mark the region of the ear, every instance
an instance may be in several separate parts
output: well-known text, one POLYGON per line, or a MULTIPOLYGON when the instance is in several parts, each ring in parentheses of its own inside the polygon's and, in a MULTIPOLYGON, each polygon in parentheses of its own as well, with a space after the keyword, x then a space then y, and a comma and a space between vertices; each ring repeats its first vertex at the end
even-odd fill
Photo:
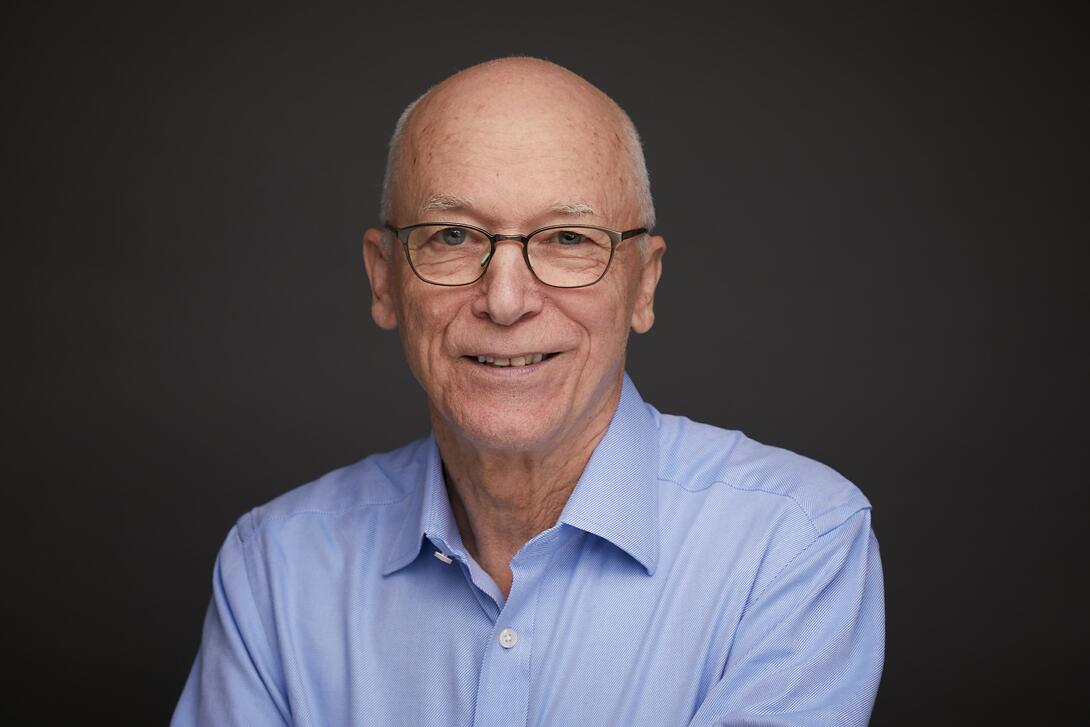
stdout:
POLYGON ((377 228, 370 228, 365 233, 363 239, 363 256, 365 268, 369 279, 372 296, 371 313, 376 324, 381 328, 388 330, 397 328, 398 324, 396 302, 394 298, 394 288, 397 272, 394 268, 392 257, 396 240, 391 245, 386 244, 390 233, 377 228))
POLYGON ((665 240, 660 236, 653 236, 648 241, 646 250, 642 254, 641 258, 640 277, 638 285, 636 303, 633 310, 631 324, 632 330, 636 333, 644 333, 651 329, 654 322, 654 312, 653 307, 655 291, 662 272, 662 258, 666 250, 665 240))

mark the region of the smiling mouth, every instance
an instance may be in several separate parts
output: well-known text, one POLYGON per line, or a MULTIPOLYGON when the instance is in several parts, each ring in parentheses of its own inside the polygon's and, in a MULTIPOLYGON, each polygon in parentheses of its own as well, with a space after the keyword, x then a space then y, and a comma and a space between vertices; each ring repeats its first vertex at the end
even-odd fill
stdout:
POLYGON ((468 356, 464 357, 470 360, 474 360, 478 363, 483 365, 495 367, 521 367, 539 363, 544 360, 547 360, 557 355, 557 351, 552 353, 540 353, 528 354, 511 357, 499 357, 486 355, 468 356))

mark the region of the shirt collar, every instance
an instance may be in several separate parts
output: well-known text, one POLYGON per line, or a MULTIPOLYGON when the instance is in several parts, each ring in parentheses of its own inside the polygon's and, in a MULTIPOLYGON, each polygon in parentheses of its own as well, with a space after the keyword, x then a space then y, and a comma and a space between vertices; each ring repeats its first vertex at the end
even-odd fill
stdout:
POLYGON ((391 546, 383 570, 383 576, 398 570, 415 560, 419 553, 424 537, 427 537, 446 553, 466 559, 467 555, 455 521, 446 490, 441 457, 433 434, 425 443, 426 457, 422 480, 413 489, 413 494, 405 500, 402 525, 391 546))
POLYGON ((654 574, 659 554, 658 500, 658 426, 654 411, 643 401, 630 378, 625 373, 619 404, 607 432, 594 451, 583 473, 560 516, 560 521, 605 539, 626 552, 643 566, 649 575, 654 574))
MULTIPOLYGON (((657 422, 653 410, 643 401, 630 378, 625 373, 619 403, 606 433, 595 449, 561 514, 559 521, 607 540, 634 558, 651 574, 655 572, 659 550, 657 472, 658 454, 657 422)), ((402 503, 404 514, 400 529, 393 540, 382 572, 385 576, 415 561, 425 536, 451 556, 468 559, 449 503, 438 446, 433 435, 426 443, 426 459, 422 480, 402 503)))

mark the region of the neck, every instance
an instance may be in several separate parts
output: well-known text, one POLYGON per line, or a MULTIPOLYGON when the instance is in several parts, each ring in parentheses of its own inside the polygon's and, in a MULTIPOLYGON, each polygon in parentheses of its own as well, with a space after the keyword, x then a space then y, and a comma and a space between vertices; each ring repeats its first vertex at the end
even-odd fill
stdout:
POLYGON ((482 447, 434 421, 436 437, 442 455, 448 492, 453 513, 464 543, 472 556, 493 579, 506 597, 509 593, 512 580, 510 561, 524 544, 540 533, 554 526, 596 446, 604 435, 616 408, 620 393, 619 386, 609 404, 576 431, 545 449, 534 451, 495 450, 482 447))

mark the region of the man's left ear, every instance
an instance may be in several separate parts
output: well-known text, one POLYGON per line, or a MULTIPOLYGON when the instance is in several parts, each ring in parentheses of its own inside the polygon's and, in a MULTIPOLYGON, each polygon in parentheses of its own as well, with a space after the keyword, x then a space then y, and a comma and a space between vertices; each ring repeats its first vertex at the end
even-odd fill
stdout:
POLYGON ((653 236, 648 239, 646 250, 641 253, 640 279, 638 285, 636 303, 633 311, 631 324, 632 330, 636 333, 644 333, 651 329, 654 322, 654 294, 662 272, 662 258, 666 250, 666 244, 662 236, 653 236))

